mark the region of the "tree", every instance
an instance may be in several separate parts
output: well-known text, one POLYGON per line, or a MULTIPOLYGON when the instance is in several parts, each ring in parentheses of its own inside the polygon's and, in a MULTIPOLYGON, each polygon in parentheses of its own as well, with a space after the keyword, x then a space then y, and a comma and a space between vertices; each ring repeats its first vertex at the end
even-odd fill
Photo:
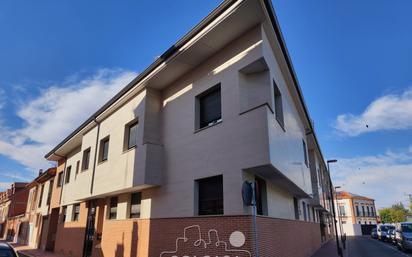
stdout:
POLYGON ((393 205, 389 208, 384 208, 379 211, 382 223, 394 223, 403 222, 407 220, 407 216, 409 215, 409 211, 406 209, 402 203, 398 203, 393 205))

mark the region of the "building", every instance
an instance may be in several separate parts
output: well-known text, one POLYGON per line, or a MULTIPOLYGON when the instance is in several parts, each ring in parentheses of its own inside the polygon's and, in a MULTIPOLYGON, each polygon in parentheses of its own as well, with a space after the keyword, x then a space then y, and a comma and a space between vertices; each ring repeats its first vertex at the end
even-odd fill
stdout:
POLYGON ((243 204, 241 192, 244 181, 254 181, 257 185, 257 227, 261 256, 308 256, 332 236, 329 187, 331 182, 323 157, 273 10, 269 0, 239 0, 224 2, 129 84, 45 156, 50 161, 57 161, 56 179, 59 190, 52 193, 59 202, 50 209, 58 211, 59 216, 53 250, 63 256, 140 256, 170 256, 171 252, 181 255, 199 253, 199 245, 181 242, 182 236, 207 244, 210 236, 222 242, 230 242, 232 247, 209 250, 215 254, 222 254, 235 248, 246 256, 254 256, 256 248, 251 207, 243 204), (233 237, 241 239, 243 234, 243 240, 233 242, 233 237))
POLYGON ((28 245, 35 248, 52 251, 54 246, 54 242, 56 234, 58 218, 59 216, 58 212, 59 206, 57 196, 54 192, 56 185, 55 180, 56 168, 50 168, 45 171, 41 171, 38 177, 28 184, 27 187, 29 191, 29 198, 26 213, 26 220, 29 225, 28 240, 28 245), (54 212, 52 211, 53 207, 57 207, 54 212))
POLYGON ((375 204, 373 199, 355 194, 344 191, 339 191, 341 192, 336 192, 336 204, 337 212, 339 216, 339 220, 341 224, 341 229, 338 229, 339 233, 341 230, 348 235, 370 235, 370 230, 378 223, 376 209, 375 204))
POLYGON ((21 242, 25 243, 26 239, 27 226, 25 226, 24 222, 25 212, 27 204, 28 196, 28 191, 26 188, 27 183, 20 182, 16 182, 11 184, 10 188, 1 194, 2 199, 0 203, 0 222, 2 223, 1 228, 2 232, 1 237, 9 241, 16 242, 21 242))

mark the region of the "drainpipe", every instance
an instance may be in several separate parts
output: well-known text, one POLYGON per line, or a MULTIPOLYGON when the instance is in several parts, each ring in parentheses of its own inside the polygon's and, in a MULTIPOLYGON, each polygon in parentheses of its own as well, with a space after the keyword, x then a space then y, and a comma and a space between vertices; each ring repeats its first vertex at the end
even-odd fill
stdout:
POLYGON ((96 142, 95 146, 94 159, 92 173, 91 185, 90 189, 90 193, 92 196, 93 192, 94 182, 95 173, 97 158, 97 154, 98 144, 100 128, 100 124, 97 120, 95 117, 93 121, 97 124, 97 129, 96 142))

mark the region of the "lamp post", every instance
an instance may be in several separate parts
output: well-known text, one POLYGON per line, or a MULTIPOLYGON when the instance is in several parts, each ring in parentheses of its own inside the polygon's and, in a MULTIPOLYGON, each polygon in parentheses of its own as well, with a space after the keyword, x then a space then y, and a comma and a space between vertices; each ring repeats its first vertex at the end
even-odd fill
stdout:
MULTIPOLYGON (((344 233, 342 219, 342 214, 340 210, 339 205, 337 201, 338 200, 336 197, 336 205, 339 225, 340 231, 340 236, 343 248, 344 250, 345 248, 345 244, 346 238, 345 240, 346 235, 344 233)), ((335 189, 335 193, 337 193, 337 189, 339 189, 342 187, 340 186, 335 186, 334 189, 335 189)))
POLYGON ((338 161, 335 159, 331 160, 327 160, 327 166, 329 177, 329 187, 331 195, 332 205, 332 211, 333 215, 335 232, 335 236, 337 247, 337 252, 340 257, 343 257, 342 250, 340 246, 339 239, 337 233, 337 224, 335 208, 334 199, 334 194, 331 177, 330 173, 330 169, 329 164, 331 163, 335 163, 338 161))

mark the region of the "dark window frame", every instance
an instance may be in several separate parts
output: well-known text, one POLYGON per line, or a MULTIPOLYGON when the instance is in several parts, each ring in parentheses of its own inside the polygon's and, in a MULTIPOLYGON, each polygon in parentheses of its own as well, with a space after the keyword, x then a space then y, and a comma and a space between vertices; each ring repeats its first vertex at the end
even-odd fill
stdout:
POLYGON ((51 179, 49 182, 49 187, 46 203, 48 205, 50 205, 51 201, 52 193, 53 189, 54 179, 51 179))
POLYGON ((116 195, 115 197, 111 197, 109 201, 109 207, 108 218, 109 220, 113 220, 117 219, 117 214, 118 202, 118 198, 116 195))
POLYGON ((76 180, 79 173, 80 167, 80 161, 79 159, 76 163, 75 179, 76 180))
POLYGON ((66 221, 67 211, 67 206, 62 206, 61 217, 61 223, 64 223, 66 221))
POLYGON ((108 160, 109 150, 110 140, 110 136, 107 136, 100 140, 99 147, 99 163, 104 162, 108 160))
POLYGON ((273 80, 273 85, 274 93, 273 97, 274 97, 274 111, 276 119, 279 124, 284 131, 285 129, 284 118, 283 107, 282 94, 275 80, 273 80))
POLYGON ((141 192, 135 192, 137 193, 132 193, 130 196, 130 205, 129 214, 129 218, 132 219, 140 218, 141 212, 141 192), (134 207, 139 210, 135 212, 134 208, 134 207))
POLYGON ((65 177, 64 183, 66 184, 70 183, 71 171, 72 166, 71 165, 66 168, 65 177))
POLYGON ((42 184, 41 187, 40 193, 39 197, 38 208, 40 208, 42 204, 42 200, 44 192, 44 186, 46 185, 42 184))
POLYGON ((197 188, 197 200, 198 206, 197 215, 201 216, 206 215, 224 215, 224 205, 223 182, 223 175, 217 175, 219 176, 214 176, 200 179, 196 180, 197 188), (213 188, 213 190, 210 189, 213 188))
POLYGON ((88 170, 90 165, 91 149, 91 147, 89 147, 83 151, 82 160, 81 170, 82 172, 88 170), (87 155, 87 159, 86 157, 87 155))
POLYGON ((63 185, 63 173, 65 172, 61 171, 63 172, 59 172, 57 176, 57 185, 55 186, 60 187, 63 185))
POLYGON ((302 140, 302 146, 304 154, 304 162, 307 167, 309 166, 308 153, 307 144, 305 140, 303 138, 302 140))
POLYGON ((256 205, 257 215, 261 215, 266 216, 268 215, 267 204, 267 187, 266 182, 263 178, 256 176, 255 177, 255 182, 256 187, 255 191, 256 197, 256 205))
POLYGON ((79 221, 80 213, 80 203, 76 203, 78 204, 74 204, 73 207, 72 214, 73 212, 72 217, 72 221, 79 221))
POLYGON ((126 151, 137 147, 137 142, 138 136, 137 138, 138 133, 139 123, 138 119, 134 119, 125 125, 124 138, 124 148, 123 146, 124 151, 126 151), (131 131, 132 128, 135 128, 134 138, 131 138, 133 134, 131 131), (134 142, 132 141, 133 139, 134 141, 134 142))
POLYGON ((196 96, 196 102, 197 106, 196 115, 197 115, 196 120, 196 129, 198 130, 210 127, 221 122, 222 120, 222 102, 221 85, 220 83, 208 89, 200 94, 196 96), (217 106, 211 105, 213 104, 217 104, 217 106), (216 97, 216 99, 213 98, 216 97))

